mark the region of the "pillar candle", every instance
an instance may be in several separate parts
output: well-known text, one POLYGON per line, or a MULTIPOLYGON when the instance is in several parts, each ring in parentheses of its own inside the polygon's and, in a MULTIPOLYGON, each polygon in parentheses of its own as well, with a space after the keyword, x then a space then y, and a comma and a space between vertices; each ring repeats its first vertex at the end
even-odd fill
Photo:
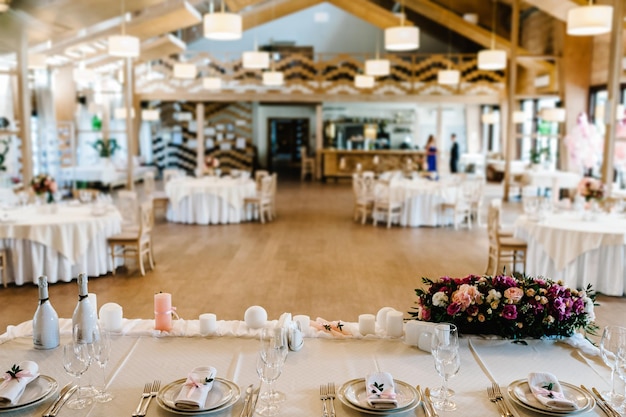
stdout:
POLYGON ((420 332, 419 333, 420 327, 420 323, 416 320, 409 320, 405 325, 405 337, 404 341, 407 345, 412 346, 417 346, 418 344, 420 332))
POLYGON ((172 318, 171 313, 172 311, 171 294, 167 293, 157 293, 154 297, 155 328, 155 330, 170 331, 172 327, 172 318))
POLYGON ((100 309, 99 314, 99 318, 102 325, 105 330, 112 332, 119 332, 122 330, 123 322, 123 310, 121 306, 115 303, 105 303, 100 309))
POLYGON ((388 336, 393 337, 401 337, 403 334, 403 313, 395 310, 387 313, 386 318, 386 332, 388 336))
POLYGON ((212 313, 207 313, 199 315, 199 320, 200 334, 204 336, 209 335, 215 334, 217 330, 217 322, 216 315, 212 313))
POLYGON ((375 316, 372 314, 362 314, 358 316, 359 332, 364 336, 370 334, 375 334, 375 316))

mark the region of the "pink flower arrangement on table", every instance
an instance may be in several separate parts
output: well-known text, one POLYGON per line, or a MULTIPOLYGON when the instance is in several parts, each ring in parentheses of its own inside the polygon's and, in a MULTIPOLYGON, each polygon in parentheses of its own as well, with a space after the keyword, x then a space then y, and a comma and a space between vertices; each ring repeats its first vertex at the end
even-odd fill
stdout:
POLYGON ((46 195, 47 201, 49 203, 54 202, 54 193, 56 193, 58 189, 57 183, 52 177, 47 174, 40 174, 31 180, 31 187, 33 191, 37 196, 41 196, 46 195))
POLYGON ((593 199, 598 200, 603 199, 604 189, 603 183, 599 180, 594 178, 588 177, 582 178, 577 187, 578 194, 585 198, 586 201, 589 201, 593 199))
POLYGON ((508 338, 555 336, 570 336, 580 329, 593 333, 596 328, 594 321, 594 303, 595 295, 590 285, 584 290, 571 289, 549 279, 528 277, 514 277, 503 275, 493 277, 471 275, 464 278, 441 277, 437 282, 427 278, 422 279, 427 288, 415 290, 418 297, 417 304, 409 314, 418 320, 434 322, 446 322, 456 324, 462 333, 494 334, 508 338))

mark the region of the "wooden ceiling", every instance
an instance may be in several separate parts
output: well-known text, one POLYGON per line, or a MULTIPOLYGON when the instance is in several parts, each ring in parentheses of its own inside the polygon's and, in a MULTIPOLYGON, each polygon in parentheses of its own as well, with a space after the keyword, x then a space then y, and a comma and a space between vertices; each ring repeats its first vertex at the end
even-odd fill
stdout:
MULTIPOLYGON (((141 38, 143 42, 162 45, 154 41, 166 35, 171 36, 179 30, 201 24, 201 15, 207 8, 207 0, 127 0, 123 1, 109 0, 12 0, 10 12, 0 15, 0 54, 12 52, 19 44, 20 34, 25 32, 31 52, 68 56, 67 51, 82 45, 93 45, 83 50, 93 50, 92 62, 98 61, 97 56, 105 54, 106 37, 114 33, 119 33, 122 22, 122 6, 132 17, 126 25, 127 32, 141 38)), ((429 20, 434 24, 448 28, 460 36, 480 46, 489 47, 492 41, 493 1, 485 0, 406 0, 399 2, 392 0, 325 0, 330 3, 380 28, 384 28, 397 25, 399 20, 397 13, 404 6, 407 16, 429 20), (476 13, 479 18, 479 25, 470 24, 461 17, 466 13, 476 13)), ((227 10, 242 14, 244 30, 319 4, 324 0, 223 0, 227 10)), ((522 11, 534 8, 542 10, 558 19, 563 20, 569 8, 585 3, 585 0, 522 0, 522 11)), ((496 46, 504 48, 511 47, 506 30, 511 23, 502 18, 510 9, 511 0, 496 0, 501 13, 498 13, 496 46)), ((174 46, 166 39, 163 54, 180 48, 179 43, 174 46)), ((149 57, 154 60, 158 55, 153 48, 149 57)), ((76 59, 76 54, 70 54, 67 62, 76 59)), ((215 8, 219 9, 220 0, 214 0, 215 8)), ((519 54, 526 54, 521 48, 519 54)))

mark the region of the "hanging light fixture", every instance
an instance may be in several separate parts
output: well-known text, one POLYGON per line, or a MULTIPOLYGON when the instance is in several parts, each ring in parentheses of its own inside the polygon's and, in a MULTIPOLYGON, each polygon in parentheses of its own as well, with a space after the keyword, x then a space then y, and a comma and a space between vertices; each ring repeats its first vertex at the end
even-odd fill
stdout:
POLYGON ((506 51, 495 49, 495 36, 496 14, 497 3, 495 0, 492 9, 492 25, 491 48, 486 50, 479 51, 478 56, 478 68, 482 70, 501 70, 506 68, 506 62, 507 58, 506 51))
POLYGON ((516 124, 521 124, 525 122, 526 118, 525 113, 522 111, 514 111, 513 114, 513 123, 516 124))
POLYGON ((156 109, 143 109, 141 113, 141 117, 143 121, 158 121, 160 116, 160 111, 156 109))
POLYGON ((194 79, 197 74, 197 69, 195 64, 191 63, 178 62, 174 64, 173 70, 173 74, 174 78, 187 79, 194 79))
POLYGON ((448 46, 447 44, 448 52, 448 58, 447 69, 439 71, 437 75, 438 84, 445 85, 455 85, 459 84, 460 80, 460 71, 451 69, 451 32, 448 26, 448 46))
POLYGON ((221 12, 213 12, 213 2, 210 6, 210 12, 204 15, 203 21, 204 35, 208 39, 225 41, 230 40, 239 40, 242 36, 242 18, 240 15, 231 13, 226 13, 224 7, 224 1, 222 0, 221 5, 221 12))
MULTIPOLYGON (((117 119, 126 119, 127 117, 127 112, 125 107, 114 108, 114 118, 117 119)), ((133 107, 130 112, 131 116, 131 118, 135 118, 135 112, 133 107)))
POLYGON ((564 108, 544 108, 540 110, 540 116, 544 121, 551 122, 561 122, 565 121, 566 117, 566 112, 564 108))
POLYGON ((404 26, 405 19, 404 6, 404 1, 401 8, 400 26, 390 27, 386 29, 384 34, 385 38, 385 49, 395 51, 402 51, 413 50, 419 48, 419 28, 412 26, 404 26))
POLYGON ((282 71, 276 71, 272 70, 263 72, 262 75, 262 81, 263 85, 268 86, 282 86, 284 83, 284 75, 282 71))
POLYGON ((125 34, 125 28, 126 17, 125 13, 124 0, 121 1, 122 15, 122 31, 121 35, 113 35, 108 37, 108 51, 109 55, 118 57, 129 58, 135 58, 139 56, 140 52, 140 45, 139 38, 125 34))
POLYGON ((355 87, 360 88, 373 88, 375 84, 375 80, 373 76, 369 75, 368 75, 359 74, 354 77, 354 83, 355 87))
POLYGON ((203 80, 203 88, 209 90, 220 90, 222 86, 222 80, 218 77, 204 77, 203 80))
POLYGON ((85 67, 84 61, 81 61, 78 67, 75 67, 73 71, 73 77, 75 81, 81 84, 88 84, 94 82, 96 78, 96 75, 94 71, 85 67))
POLYGON ((576 7, 569 10, 567 16, 567 34, 574 36, 584 36, 604 34, 610 32, 612 28, 613 7, 606 5, 593 5, 591 0, 589 0, 589 4, 585 6, 576 7))
POLYGON ((495 124, 499 122, 499 114, 495 112, 490 112, 482 114, 481 119, 482 123, 485 124, 495 124))
POLYGON ((255 40, 254 51, 249 51, 243 52, 242 57, 242 64, 243 68, 248 69, 269 69, 269 53, 262 51, 258 51, 257 45, 255 40))
POLYGON ((365 62, 365 74, 372 76, 386 76, 390 74, 390 61, 386 59, 380 59, 379 54, 379 50, 378 39, 376 45, 376 55, 375 59, 367 60, 365 62))

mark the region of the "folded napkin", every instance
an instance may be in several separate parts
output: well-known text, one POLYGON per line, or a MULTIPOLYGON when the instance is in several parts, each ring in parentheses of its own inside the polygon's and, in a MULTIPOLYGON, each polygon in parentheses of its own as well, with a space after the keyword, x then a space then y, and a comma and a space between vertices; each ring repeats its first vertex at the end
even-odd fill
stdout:
POLYGON ((553 410, 562 411, 576 411, 578 408, 577 404, 565 397, 558 379, 553 374, 547 373, 530 373, 528 377, 528 384, 533 395, 543 405, 553 410))
POLYGON ((398 403, 396 399, 395 386, 393 378, 391 374, 387 372, 377 372, 368 375, 366 379, 367 401, 369 406, 376 409, 389 409, 396 408, 398 403))
POLYGON ((216 369, 213 367, 196 367, 190 372, 180 392, 175 400, 175 407, 182 409, 196 410, 204 407, 209 391, 212 389, 214 380, 216 375, 216 369))
POLYGON ((30 361, 24 361, 16 365, 12 366, 11 370, 7 371, 3 377, 4 381, 0 385, 0 404, 5 405, 11 404, 13 405, 17 404, 27 385, 39 376, 37 363, 30 361))

